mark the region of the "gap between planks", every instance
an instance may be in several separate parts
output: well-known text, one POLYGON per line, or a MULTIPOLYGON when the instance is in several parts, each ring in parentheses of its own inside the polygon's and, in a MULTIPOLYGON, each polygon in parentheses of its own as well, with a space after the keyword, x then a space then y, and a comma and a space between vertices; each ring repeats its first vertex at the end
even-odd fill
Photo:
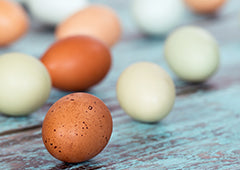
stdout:
POLYGON ((25 132, 33 130, 41 129, 42 128, 42 124, 37 124, 37 125, 26 127, 19 129, 14 129, 2 132, 1 134, 0 132, 0 137, 3 136, 14 134, 19 133, 25 132))

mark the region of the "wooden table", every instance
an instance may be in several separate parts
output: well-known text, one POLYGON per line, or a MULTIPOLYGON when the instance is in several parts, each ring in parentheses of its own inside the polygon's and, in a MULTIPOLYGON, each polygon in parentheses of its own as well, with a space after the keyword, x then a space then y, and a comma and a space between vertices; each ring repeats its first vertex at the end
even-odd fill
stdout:
MULTIPOLYGON (((240 169, 240 16, 240 0, 229 0, 227 4, 216 16, 194 16, 189 13, 182 25, 198 25, 208 30, 215 36, 219 43, 221 51, 221 65, 217 74, 204 84, 186 84, 175 77, 167 66, 163 58, 163 45, 165 38, 148 38, 142 35, 136 28, 129 15, 128 6, 128 1, 119 0, 105 1, 100 2, 110 5, 118 12, 123 24, 124 32, 121 41, 112 49, 113 63, 111 70, 105 80, 95 87, 88 91, 102 99, 110 109, 112 114, 114 125, 113 133, 110 141, 106 148, 96 157, 88 161, 77 164, 67 164, 57 160, 48 153, 43 144, 41 137, 41 125, 45 115, 50 106, 61 97, 69 93, 53 89, 50 97, 46 104, 40 109, 27 117, 7 117, 0 114, 0 169, 119 169, 240 169), (167 118, 156 124, 145 124, 134 121, 121 109, 116 98, 115 88, 117 79, 123 70, 132 63, 138 61, 150 61, 158 64, 168 71, 173 78, 177 89, 177 96, 174 108, 167 118)), ((38 23, 32 21, 31 29, 25 37, 11 46, 0 49, 0 53, 17 51, 38 57, 54 42, 53 30, 45 28, 38 23)))

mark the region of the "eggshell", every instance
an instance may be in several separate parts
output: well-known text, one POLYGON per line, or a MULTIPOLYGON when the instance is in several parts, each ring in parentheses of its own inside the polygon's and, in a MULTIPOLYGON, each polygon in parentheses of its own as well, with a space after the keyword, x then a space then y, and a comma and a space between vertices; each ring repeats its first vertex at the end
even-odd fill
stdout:
POLYGON ((185 15, 185 6, 182 0, 165 0, 167 1, 161 0, 133 0, 131 4, 131 12, 136 25, 137 25, 140 30, 144 33, 155 36, 161 36, 166 34, 181 23, 182 22, 185 15))
POLYGON ((60 160, 66 162, 73 163, 82 162, 88 160, 92 158, 98 154, 104 149, 108 142, 111 136, 112 130, 112 119, 111 114, 109 110, 105 104, 98 98, 90 94, 84 93, 74 93, 66 96, 58 100, 49 110, 43 122, 42 129, 42 138, 45 146, 51 155, 60 160))
POLYGON ((88 0, 28 0, 27 3, 27 7, 29 8, 30 12, 33 16, 35 18, 39 21, 45 24, 50 25, 56 25, 63 21, 72 15, 76 12, 88 6, 89 3, 88 0))
POLYGON ((219 8, 223 6, 226 0, 184 0, 191 10, 195 11, 193 12, 204 14, 216 12, 219 8))
POLYGON ((168 115, 172 108, 174 104, 175 98, 175 89, 174 84, 171 78, 162 68, 157 65, 153 63, 143 62, 140 62, 133 64, 123 71, 118 80, 117 85, 117 97, 120 105, 127 114, 133 118, 139 121, 146 122, 156 122, 162 119, 168 115))
POLYGON ((112 46, 120 39, 121 33, 121 27, 120 22, 117 15, 116 14, 112 9, 106 6, 100 5, 90 5, 90 6, 76 13, 63 22, 57 27, 55 35, 59 39, 75 35, 86 35, 91 36, 103 42, 108 46, 112 46))
POLYGON ((85 90, 98 83, 106 76, 110 68, 111 64, 111 55, 109 50, 104 44, 97 40, 93 38, 86 36, 74 36, 76 37, 71 37, 55 42, 46 52, 41 59, 41 60, 45 65, 50 73, 54 87, 64 90, 73 91, 80 91, 85 90))
POLYGON ((3 46, 8 45, 14 42, 24 35, 27 32, 29 24, 28 17, 26 13, 22 7, 17 3, 12 1, 6 0, 0 0, 0 46, 3 46))
POLYGON ((170 67, 177 76, 182 79, 186 81, 195 82, 201 82, 206 80, 212 76, 216 71, 219 65, 219 61, 220 59, 219 54, 219 50, 217 42, 211 34, 205 30, 199 27, 191 26, 186 26, 178 29, 169 35, 165 43, 164 51, 166 60, 170 67))
POLYGON ((0 88, 0 113, 8 115, 17 116, 21 116, 29 114, 36 110, 44 104, 48 98, 50 93, 51 87, 51 80, 46 68, 44 66, 39 60, 33 57, 24 54, 18 53, 9 53, 0 56, 0 81, 1 79, 0 88))

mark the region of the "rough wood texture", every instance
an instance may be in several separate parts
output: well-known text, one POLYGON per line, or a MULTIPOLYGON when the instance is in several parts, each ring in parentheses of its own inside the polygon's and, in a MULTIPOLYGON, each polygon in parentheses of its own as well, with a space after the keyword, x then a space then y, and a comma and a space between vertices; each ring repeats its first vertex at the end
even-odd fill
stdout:
MULTIPOLYGON (((225 8, 216 16, 207 17, 191 16, 187 18, 184 24, 192 24, 201 26, 207 29, 216 37, 219 42, 221 50, 221 65, 217 74, 204 84, 187 84, 177 79, 168 68, 162 56, 164 38, 160 39, 147 38, 138 32, 130 19, 126 1, 119 0, 109 1, 106 0, 101 3, 105 3, 116 9, 120 16, 124 27, 124 33, 121 42, 113 48, 113 65, 111 70, 106 79, 98 85, 88 91, 102 99, 110 109, 113 117, 114 125, 114 129, 110 142, 103 152, 91 160, 78 164, 67 164, 53 158, 44 147, 41 137, 41 124, 48 109, 54 102, 68 93, 53 89, 51 96, 46 104, 39 110, 27 117, 23 117, 17 118, 0 115, 0 169, 104 169, 226 169, 240 169, 240 96, 240 78, 239 74, 240 60, 239 46, 240 44, 240 30, 239 11, 240 1, 236 0, 229 1, 225 8), (119 105, 116 98, 115 87, 118 77, 125 68, 136 61, 149 61, 157 63, 169 72, 174 79, 177 89, 177 98, 174 108, 167 118, 156 124, 145 124, 134 121, 126 115, 119 105)), ((30 33, 18 42, 7 48, 0 49, 0 53, 17 51, 40 57, 42 54, 54 40, 52 29, 48 30, 36 23, 33 23, 30 33)))

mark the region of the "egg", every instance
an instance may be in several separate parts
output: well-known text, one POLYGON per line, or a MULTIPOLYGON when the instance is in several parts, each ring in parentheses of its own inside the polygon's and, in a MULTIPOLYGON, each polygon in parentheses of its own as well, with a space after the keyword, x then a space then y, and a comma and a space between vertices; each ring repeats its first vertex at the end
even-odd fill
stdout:
POLYGON ((169 35, 165 43, 164 52, 165 58, 168 64, 173 71, 177 76, 183 80, 191 82, 202 82, 206 80, 212 76, 216 72, 218 68, 220 59, 219 48, 217 43, 215 39, 210 33, 203 29, 199 27, 193 26, 186 26, 178 29, 169 35))
POLYGON ((188 7, 192 10, 197 13, 206 14, 216 12, 219 8, 223 6, 226 0, 184 0, 188 7))
POLYGON ((29 25, 28 17, 26 13, 22 7, 16 2, 11 1, 7 0, 0 0, 0 46, 5 46, 10 44, 16 41, 26 33, 28 29, 29 25))
POLYGON ((132 0, 130 7, 133 20, 140 30, 141 31, 146 34, 154 36, 162 36, 167 34, 168 33, 182 22, 185 15, 185 6, 182 0, 132 0))
POLYGON ((101 5, 91 5, 86 8, 76 13, 61 23, 57 28, 55 34, 58 40, 67 37, 75 35, 87 35, 95 38, 101 41, 110 47, 114 45, 120 39, 121 33, 121 27, 119 19, 116 13, 109 7, 101 5))
POLYGON ((110 68, 111 64, 111 55, 109 49, 101 42, 93 38, 87 36, 78 36, 70 37, 58 41, 53 44, 45 53, 42 57, 41 60, 47 68, 51 76, 52 81, 54 87, 64 90, 71 91, 81 91, 86 90, 96 84, 100 82, 107 74, 110 68))
POLYGON ((14 116, 23 116, 31 113, 41 107, 45 103, 49 96, 51 88, 51 80, 48 71, 40 61, 34 57, 19 53, 8 53, 0 56, 0 81, 1 79, 0 88, 0 113, 7 115, 14 116))
POLYGON ((116 89, 117 93, 117 97, 120 105, 125 112, 134 119, 143 122, 155 122, 159 121, 168 115, 172 108, 174 104, 175 98, 175 87, 173 82, 171 78, 166 71, 156 64, 148 62, 139 62, 131 65, 123 71, 118 80, 116 89))
POLYGON ((63 21, 72 15, 76 12, 88 6, 89 3, 88 0, 41 0, 28 0, 26 4, 32 15, 35 18, 39 21, 47 25, 56 25, 63 21))
POLYGON ((100 153, 106 146, 111 136, 112 130, 112 119, 111 114, 109 110, 102 100, 90 94, 86 93, 73 93, 59 99, 48 111, 42 125, 42 139, 44 143, 46 148, 52 156, 62 161, 70 163, 77 163, 85 161, 90 159, 94 157, 100 153))

